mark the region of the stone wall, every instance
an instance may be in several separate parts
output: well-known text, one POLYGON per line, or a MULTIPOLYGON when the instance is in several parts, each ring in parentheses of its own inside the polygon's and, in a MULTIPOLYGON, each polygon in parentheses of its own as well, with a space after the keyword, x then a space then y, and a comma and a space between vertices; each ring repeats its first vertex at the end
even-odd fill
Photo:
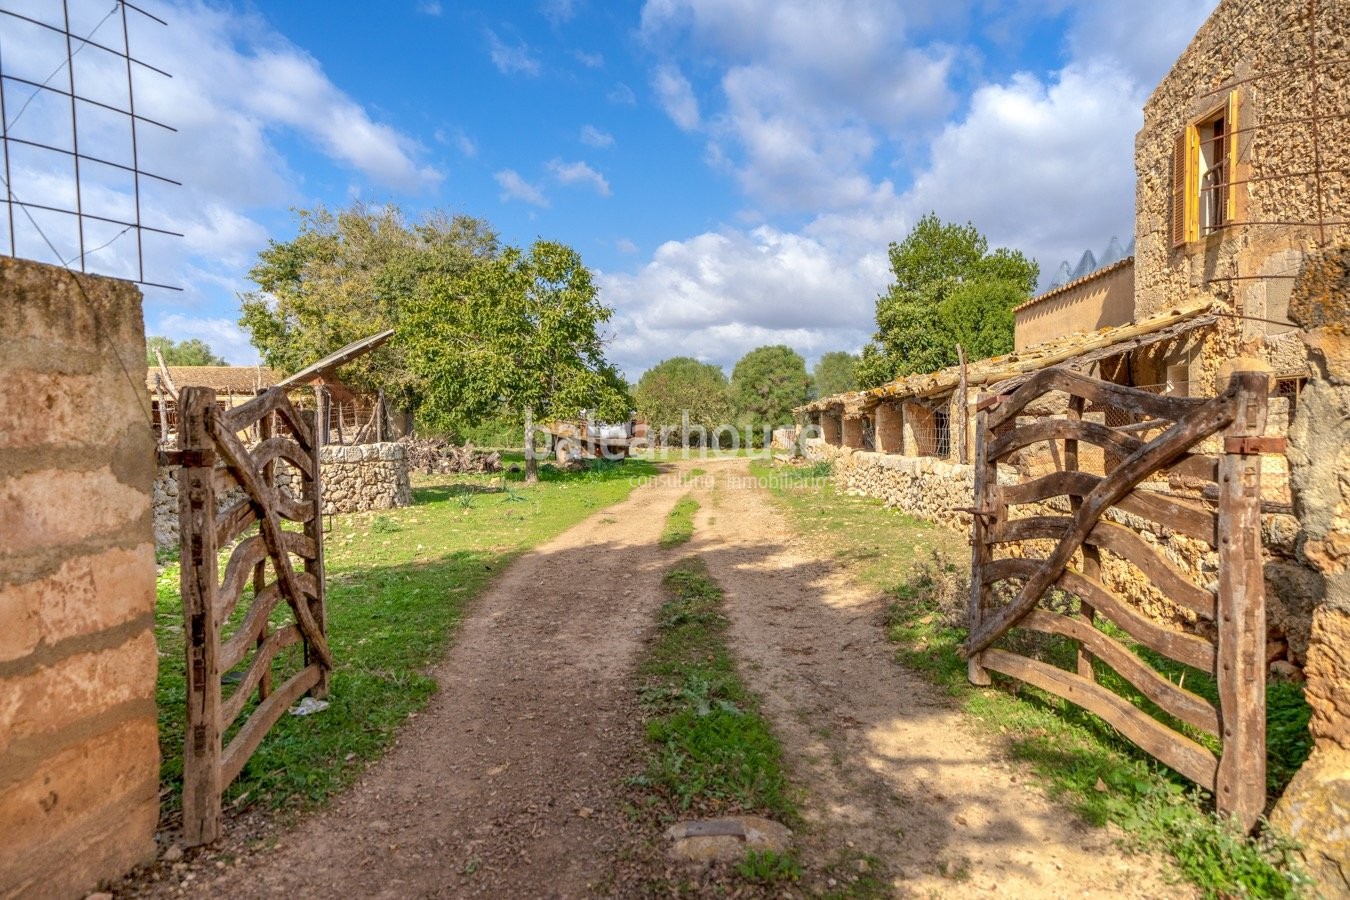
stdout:
POLYGON ((388 442, 353 446, 328 446, 321 449, 324 514, 357 512, 410 506, 412 502, 406 444, 388 442))
POLYGON ((836 481, 845 492, 857 496, 869 496, 883 500, 887 505, 928 521, 962 531, 969 527, 970 514, 954 510, 959 507, 971 507, 974 467, 947 462, 933 457, 916 457, 860 451, 845 447, 832 446, 820 440, 806 441, 806 455, 810 460, 833 462, 836 481))
POLYGON ((0 330, 5 342, 0 358, 0 846, 0 896, 74 897, 154 856, 153 836, 158 816, 158 744, 154 694, 158 658, 153 633, 155 576, 151 508, 154 450, 148 399, 140 381, 145 349, 139 292, 131 284, 13 259, 0 259, 0 330))
POLYGON ((1303 530, 1298 553, 1314 572, 1317 603, 1311 614, 1311 638, 1307 653, 1306 695, 1313 712, 1310 726, 1315 743, 1313 754, 1285 791, 1271 819, 1304 845, 1304 860, 1326 896, 1350 896, 1350 246, 1314 259, 1295 287, 1290 313, 1305 329, 1314 373, 1303 393, 1289 434, 1291 474, 1296 510, 1303 530))

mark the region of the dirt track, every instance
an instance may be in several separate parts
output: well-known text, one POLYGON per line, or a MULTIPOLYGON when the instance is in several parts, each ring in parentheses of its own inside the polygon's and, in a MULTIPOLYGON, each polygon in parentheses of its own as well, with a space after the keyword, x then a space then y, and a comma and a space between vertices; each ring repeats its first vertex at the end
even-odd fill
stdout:
POLYGON ((1161 881, 1155 860, 1120 855, 1106 832, 1089 828, 1049 801, 925 683, 896 666, 879 624, 881 599, 860 589, 794 539, 772 508, 766 492, 748 483, 744 461, 697 464, 717 474, 717 488, 696 490, 702 505, 693 542, 672 552, 657 547, 668 509, 689 489, 670 478, 640 488, 626 501, 595 515, 515 562, 476 604, 436 676, 443 689, 360 784, 326 811, 282 835, 276 849, 254 852, 227 869, 208 853, 156 888, 170 894, 191 874, 188 890, 226 893, 233 897, 582 897, 603 889, 628 894, 614 860, 632 848, 622 786, 640 752, 631 668, 661 600, 660 577, 676 559, 698 552, 725 590, 734 648, 786 747, 794 781, 806 788, 807 833, 799 836, 808 871, 836 858, 845 846, 888 860, 897 896, 1174 896, 1185 892, 1161 881))

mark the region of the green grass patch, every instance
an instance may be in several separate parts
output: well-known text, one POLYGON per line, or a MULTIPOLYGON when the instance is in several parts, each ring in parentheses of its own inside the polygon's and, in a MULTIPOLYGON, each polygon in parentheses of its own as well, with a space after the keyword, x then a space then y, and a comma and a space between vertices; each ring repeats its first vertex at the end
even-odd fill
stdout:
MULTIPOLYGON (((414 476, 414 507, 377 513, 336 516, 325 540, 329 638, 336 660, 328 709, 305 717, 283 716, 225 794, 226 807, 259 803, 296 810, 314 807, 351 783, 389 745, 401 725, 428 702, 436 687, 426 669, 440 658, 468 605, 516 555, 577 523, 596 510, 625 498, 639 480, 657 472, 649 462, 595 464, 583 472, 566 473, 544 464, 537 486, 520 486, 524 474, 414 476)), ((157 587, 156 633, 160 662, 157 690, 162 761, 163 814, 171 820, 181 808, 185 690, 183 625, 178 562, 169 562, 160 572, 157 587)), ((303 664, 296 647, 274 662, 273 678, 276 685, 303 664)), ((273 620, 282 625, 290 612, 283 604, 273 620)), ((248 594, 231 620, 237 624, 248 594)))
POLYGON ((799 816, 783 768, 781 746, 758 711, 759 702, 740 680, 726 643, 727 620, 721 611, 723 594, 698 558, 687 559, 672 568, 663 580, 670 597, 660 608, 657 632, 639 669, 639 690, 646 717, 646 736, 652 747, 645 772, 635 780, 672 818, 752 813, 795 822, 799 816))
POLYGON ((661 547, 669 549, 689 541, 692 537, 694 528, 693 518, 699 508, 698 502, 690 495, 685 495, 675 505, 668 514, 664 528, 659 541, 661 547))
MULTIPOLYGON (((1167 851, 1182 874, 1208 897, 1302 897, 1307 881, 1294 861, 1291 845, 1269 833, 1250 840, 1216 818, 1208 795, 1128 742, 1097 717, 1060 698, 995 674, 996 689, 976 689, 966 679, 966 664, 955 652, 965 636, 965 610, 970 570, 963 537, 885 509, 879 502, 842 495, 832 486, 801 486, 781 477, 769 483, 802 532, 854 568, 863 582, 888 591, 892 599, 887 625, 899 661, 947 690, 979 723, 1006 736, 1013 755, 1029 763, 1051 792, 1094 824, 1117 823, 1142 847, 1167 851)), ((1300 685, 1276 681, 1268 684, 1268 792, 1276 797, 1309 754, 1308 710, 1300 685)), ((1010 637, 1017 650, 1067 668, 1076 650, 1068 641, 1015 632, 1010 637)), ((1213 678, 1141 649, 1141 654, 1167 677, 1212 700, 1216 695, 1213 678)), ((1098 681, 1153 714, 1159 711, 1108 667, 1097 665, 1098 681)), ((1218 747, 1210 737, 1191 730, 1190 736, 1218 747)), ((1067 595, 1055 601, 1072 606, 1067 595)))

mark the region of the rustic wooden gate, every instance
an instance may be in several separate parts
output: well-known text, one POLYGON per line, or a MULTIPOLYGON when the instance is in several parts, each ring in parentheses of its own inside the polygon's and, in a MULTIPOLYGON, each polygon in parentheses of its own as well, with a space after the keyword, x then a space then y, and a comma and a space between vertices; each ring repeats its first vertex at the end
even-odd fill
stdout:
POLYGON ((191 387, 180 392, 179 464, 181 544, 181 580, 187 661, 187 714, 183 801, 185 842, 190 845, 209 843, 219 836, 222 791, 235 779, 270 728, 303 694, 325 696, 333 660, 326 639, 319 460, 312 427, 290 403, 283 389, 274 389, 239 407, 220 409, 212 389, 191 387), (278 686, 272 686, 274 663, 282 650, 302 642, 305 665, 278 686), (257 532, 238 541, 229 555, 223 578, 218 577, 218 551, 257 524, 257 532), (222 675, 249 660, 230 696, 222 698, 222 675), (268 621, 284 599, 295 620, 274 630, 268 621), (260 441, 249 451, 236 436, 256 424, 260 441), (256 695, 258 701, 227 744, 222 740, 256 695), (217 512, 217 498, 242 488, 243 498, 217 512), (288 466, 297 494, 278 484, 278 468, 288 466), (242 617, 233 616, 250 582, 253 596, 242 617), (301 524, 301 531, 283 529, 282 519, 301 524))
POLYGON ((1210 400, 1163 396, 1086 377, 1068 370, 1050 369, 1038 373, 1011 394, 984 400, 978 413, 970 632, 965 648, 971 682, 989 685, 988 669, 1016 678, 1092 711, 1160 761, 1213 792, 1217 807, 1250 830, 1263 810, 1265 799, 1265 616, 1260 533, 1260 451, 1272 445, 1264 438, 1268 381, 1262 373, 1236 373, 1224 393, 1210 400), (1161 625, 1141 614, 1102 582, 1103 551, 1136 567, 1168 598, 1212 625, 1214 640, 1161 625), (1126 523, 1133 516, 1156 523, 1218 551, 1217 591, 1199 586, 1126 523), (1145 648, 1216 677, 1218 708, 1169 679, 1132 650, 1094 625, 1100 615, 1145 648), (1073 639, 1079 647, 1076 673, 992 645, 1014 627, 1073 639), (1221 739, 1220 756, 1097 683, 1093 660, 1109 666, 1169 716, 1221 739), (1017 450, 1044 442, 1061 451, 1061 469, 1017 484, 999 484, 999 464, 1017 450), (1138 485, 1160 473, 1186 479, 1200 499, 1188 500, 1138 485), (1080 470, 1079 442, 1101 447, 1117 464, 1105 475, 1080 470), (1054 390, 1068 394, 1067 414, 1026 418, 1028 405, 1054 390), (1043 601, 1054 586, 1078 597, 1081 611, 1077 616, 1052 612, 1043 601), (1087 404, 1129 421, 1116 427, 1083 419, 1087 404), (1222 433, 1222 454, 1196 453, 1198 444, 1222 433), (1055 545, 1044 558, 1029 558, 1037 540, 1055 545), (1049 504, 1068 515, 1043 515, 1049 504), (1103 518, 1111 507, 1125 514, 1103 518))

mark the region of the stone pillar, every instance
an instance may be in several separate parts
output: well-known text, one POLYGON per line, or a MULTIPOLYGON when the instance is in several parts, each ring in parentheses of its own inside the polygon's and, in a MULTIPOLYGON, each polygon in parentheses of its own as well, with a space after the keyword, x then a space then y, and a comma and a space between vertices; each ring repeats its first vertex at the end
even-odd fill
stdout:
POLYGON ((61 268, 7 258, 0 260, 0 468, 0 836, 0 896, 76 897, 154 856, 153 836, 158 816, 158 754, 155 693, 157 658, 154 634, 155 562, 150 499, 156 460, 149 397, 143 382, 145 346, 139 291, 129 282, 73 274, 61 268))
POLYGON ((876 450, 880 453, 903 453, 903 415, 900 407, 892 403, 880 402, 876 408, 876 450))
POLYGON ((1302 844, 1305 863, 1326 896, 1350 896, 1350 722, 1350 248, 1341 248, 1309 262, 1295 284, 1289 315, 1305 329, 1312 374, 1301 396, 1289 434, 1289 457, 1295 508, 1303 534, 1299 555, 1321 576, 1321 595, 1312 614, 1311 635, 1305 664, 1306 694, 1312 713, 1313 753, 1286 790, 1272 813, 1272 822, 1302 844))
POLYGON ((840 415, 826 412, 820 415, 820 426, 822 430, 822 439, 831 446, 841 446, 843 442, 841 419, 840 415))
POLYGON ((854 449, 863 449, 863 422, 861 417, 849 417, 842 420, 842 445, 854 449))

